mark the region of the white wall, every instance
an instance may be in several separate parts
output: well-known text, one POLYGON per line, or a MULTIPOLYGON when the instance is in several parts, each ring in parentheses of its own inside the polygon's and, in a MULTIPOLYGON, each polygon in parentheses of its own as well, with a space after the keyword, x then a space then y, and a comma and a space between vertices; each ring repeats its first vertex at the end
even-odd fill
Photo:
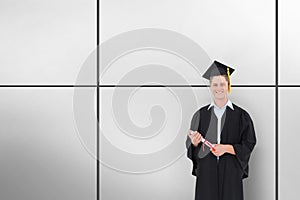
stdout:
MULTIPOLYGON (((53 85, 96 84, 95 50, 96 46, 96 0, 72 0, 48 1, 44 0, 1 0, 0 5, 0 23, 2 28, 0 34, 0 85, 24 85, 22 88, 4 87, 0 89, 1 148, 0 199, 96 199, 95 120, 96 97, 95 88, 26 87, 26 85, 53 85)), ((216 59, 237 69, 232 76, 232 83, 239 85, 275 85, 275 1, 267 0, 238 1, 196 0, 181 1, 177 0, 152 1, 140 0, 100 0, 100 43, 105 52, 100 52, 101 70, 101 84, 135 85, 146 84, 176 85, 207 84, 200 76, 211 61, 216 59)), ((195 178, 190 175, 191 163, 185 156, 184 139, 194 110, 210 101, 208 88, 186 87, 155 87, 139 88, 134 87, 101 87, 100 92, 100 157, 100 194, 102 200, 123 199, 194 199, 195 178)), ((250 164, 250 177, 244 181, 245 200, 256 199, 275 200, 275 87, 234 87, 231 96, 232 101, 246 109, 253 119, 258 140, 250 164)), ((297 100, 300 95, 297 87, 279 88, 279 199, 296 199, 298 172, 294 154, 297 150, 297 100)), ((279 1, 279 85, 300 84, 297 56, 299 47, 297 1, 279 1)))

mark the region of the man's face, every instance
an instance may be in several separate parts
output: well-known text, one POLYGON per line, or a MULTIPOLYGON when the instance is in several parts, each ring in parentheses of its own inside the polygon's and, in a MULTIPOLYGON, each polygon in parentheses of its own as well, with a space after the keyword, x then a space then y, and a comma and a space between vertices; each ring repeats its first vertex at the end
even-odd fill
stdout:
POLYGON ((212 94, 213 92, 214 99, 216 99, 221 100, 226 98, 228 93, 228 82, 227 82, 225 77, 221 75, 217 76, 213 76, 211 79, 211 82, 210 87, 212 94))

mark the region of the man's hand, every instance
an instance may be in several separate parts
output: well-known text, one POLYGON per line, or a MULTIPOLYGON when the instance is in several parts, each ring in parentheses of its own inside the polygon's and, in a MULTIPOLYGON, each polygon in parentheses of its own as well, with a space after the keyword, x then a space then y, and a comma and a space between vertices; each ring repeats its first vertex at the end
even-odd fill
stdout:
POLYGON ((195 131, 191 131, 188 133, 188 137, 189 136, 194 147, 197 147, 200 142, 201 142, 202 138, 202 136, 199 132, 195 131))
POLYGON ((226 149, 225 145, 221 144, 216 144, 215 143, 214 148, 211 148, 211 152, 216 156, 222 156, 225 152, 226 154, 226 149))
POLYGON ((216 156, 221 156, 225 153, 229 153, 235 155, 235 152, 232 145, 216 144, 214 145, 214 149, 211 149, 211 152, 216 156))

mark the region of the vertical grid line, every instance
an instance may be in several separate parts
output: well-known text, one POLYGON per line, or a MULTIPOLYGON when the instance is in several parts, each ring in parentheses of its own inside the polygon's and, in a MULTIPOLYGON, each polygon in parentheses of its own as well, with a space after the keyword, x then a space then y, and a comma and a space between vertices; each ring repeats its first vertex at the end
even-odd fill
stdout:
POLYGON ((279 191, 278 190, 278 0, 275 0, 275 200, 278 200, 279 196, 278 195, 279 191))
POLYGON ((97 118, 96 123, 97 129, 96 138, 97 142, 96 147, 96 168, 97 166, 96 174, 97 178, 96 179, 96 196, 97 200, 101 199, 100 198, 100 194, 99 190, 100 184, 99 186, 100 181, 99 180, 100 176, 99 163, 99 127, 100 129, 99 124, 99 36, 100 38, 99 33, 100 33, 99 28, 100 30, 99 23, 99 16, 100 12, 99 7, 99 0, 96 0, 97 14, 96 18, 97 34, 96 38, 97 38, 96 52, 97 56, 97 63, 96 61, 97 69, 96 77, 97 83, 97 100, 96 98, 97 118))

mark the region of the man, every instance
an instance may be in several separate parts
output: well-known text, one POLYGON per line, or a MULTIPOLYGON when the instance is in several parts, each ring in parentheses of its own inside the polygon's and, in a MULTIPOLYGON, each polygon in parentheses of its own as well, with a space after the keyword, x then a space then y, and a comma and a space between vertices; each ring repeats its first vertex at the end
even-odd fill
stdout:
POLYGON ((193 116, 190 129, 191 129, 186 141, 187 155, 193 162, 193 169, 192 174, 196 176, 196 183, 195 200, 243 200, 243 184, 242 179, 248 177, 248 165, 251 153, 256 143, 256 138, 253 123, 248 113, 238 106, 232 103, 228 97, 228 92, 230 92, 230 76, 235 70, 215 60, 202 77, 210 80, 210 89, 213 96, 213 100, 210 105, 205 106, 199 109, 193 116), (213 148, 209 148, 203 144, 202 137, 213 144, 213 148))

